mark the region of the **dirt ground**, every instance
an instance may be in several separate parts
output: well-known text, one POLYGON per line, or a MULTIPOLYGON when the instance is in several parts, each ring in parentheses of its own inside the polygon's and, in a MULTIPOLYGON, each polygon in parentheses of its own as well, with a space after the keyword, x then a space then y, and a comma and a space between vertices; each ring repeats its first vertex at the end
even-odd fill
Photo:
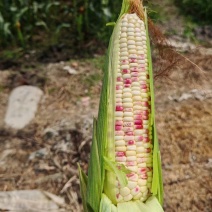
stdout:
MULTIPOLYGON (((35 189, 48 191, 65 198, 68 211, 82 211, 77 168, 77 163, 81 163, 82 169, 87 170, 91 142, 92 118, 97 115, 102 73, 100 68, 104 59, 101 55, 95 58, 86 60, 78 60, 45 65, 40 65, 34 69, 12 70, 0 70, 0 191, 35 189), (35 119, 25 129, 16 131, 8 128, 4 123, 4 117, 10 92, 14 87, 25 84, 36 85, 45 92, 35 119), (68 73, 62 68, 66 65, 76 68, 77 74, 73 75, 68 73)), ((211 178, 212 164, 212 65, 211 49, 205 49, 204 54, 197 52, 189 56, 205 71, 206 79, 193 83, 177 70, 172 74, 173 80, 162 78, 157 79, 155 83, 157 124, 162 158, 165 199, 164 208, 166 212, 208 212, 212 210, 212 182, 211 178)), ((197 79, 194 73, 193 80, 197 79)))

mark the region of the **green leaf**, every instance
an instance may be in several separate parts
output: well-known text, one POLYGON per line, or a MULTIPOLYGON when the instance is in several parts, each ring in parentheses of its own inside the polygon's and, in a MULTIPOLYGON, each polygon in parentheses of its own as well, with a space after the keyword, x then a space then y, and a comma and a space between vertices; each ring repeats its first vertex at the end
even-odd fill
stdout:
POLYGON ((161 205, 163 204, 163 188, 162 171, 160 154, 159 150, 159 146, 156 128, 155 121, 155 110, 154 95, 153 70, 151 52, 150 41, 149 37, 148 28, 148 22, 147 11, 145 8, 145 23, 146 31, 148 56, 149 68, 150 87, 151 97, 151 121, 153 140, 153 175, 151 192, 157 197, 161 205))
POLYGON ((158 201, 156 197, 152 196, 144 203, 139 200, 135 201, 132 201, 120 203, 117 204, 118 211, 116 212, 129 212, 129 210, 133 212, 163 212, 163 209, 158 201))
POLYGON ((122 187, 125 187, 126 186, 128 182, 127 179, 126 174, 132 172, 125 167, 120 164, 117 163, 109 160, 108 158, 104 157, 105 167, 105 169, 109 171, 114 173, 118 179, 122 187))
POLYGON ((99 155, 96 137, 97 122, 96 119, 94 119, 93 124, 93 138, 91 150, 91 154, 89 163, 88 178, 87 191, 86 198, 88 206, 88 211, 92 211, 97 212, 99 211, 99 207, 101 196, 102 191, 101 190, 102 183, 101 178, 101 170, 100 166, 99 155))
POLYGON ((115 22, 109 22, 105 24, 107 25, 105 26, 113 26, 117 23, 115 22))
POLYGON ((111 207, 112 203, 110 199, 104 194, 102 194, 101 203, 100 204, 100 208, 99 212, 111 212, 111 207))
POLYGON ((86 175, 82 170, 79 164, 78 165, 79 174, 80 182, 80 189, 82 200, 84 212, 88 212, 86 200, 87 183, 87 177, 86 175))

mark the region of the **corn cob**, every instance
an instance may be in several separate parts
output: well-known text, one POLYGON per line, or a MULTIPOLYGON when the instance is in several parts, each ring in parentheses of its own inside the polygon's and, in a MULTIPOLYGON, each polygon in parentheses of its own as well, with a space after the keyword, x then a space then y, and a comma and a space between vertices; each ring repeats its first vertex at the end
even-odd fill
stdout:
MULTIPOLYGON (((162 186, 160 156, 158 145, 154 119, 154 100, 152 70, 151 56, 148 32, 147 18, 146 13, 143 20, 135 13, 129 13, 130 6, 133 1, 128 0, 124 0, 120 16, 115 26, 110 42, 103 83, 98 119, 94 121, 93 139, 91 153, 91 157, 89 166, 88 177, 80 170, 81 190, 83 201, 84 210, 97 212, 100 211, 114 211, 123 212, 129 210, 129 206, 135 212, 143 211, 154 212, 163 211, 159 203, 159 201, 162 205, 162 186)), ((138 8, 143 15, 141 4, 138 4, 138 8)))
POLYGON ((114 136, 115 144, 115 161, 126 166, 132 172, 127 175, 128 183, 126 187, 121 187, 117 180, 117 195, 116 193, 117 202, 129 201, 133 199, 139 199, 143 201, 146 200, 150 192, 152 177, 152 154, 151 133, 149 130, 150 96, 149 90, 148 69, 146 34, 144 23, 136 14, 126 14, 121 20, 121 27, 119 39, 119 63, 117 73, 115 96, 115 138, 114 136))

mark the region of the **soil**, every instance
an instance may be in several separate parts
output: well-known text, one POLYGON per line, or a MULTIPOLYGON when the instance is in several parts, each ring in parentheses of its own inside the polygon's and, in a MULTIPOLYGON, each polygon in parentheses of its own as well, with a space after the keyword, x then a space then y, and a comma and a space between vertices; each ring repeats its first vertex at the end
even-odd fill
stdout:
MULTIPOLYGON (((23 70, 18 72, 12 69, 0 71, 0 82, 1 86, 0 101, 0 191, 31 189, 40 189, 65 197, 68 207, 71 211, 82 211, 79 189, 79 183, 77 167, 78 162, 87 171, 90 150, 93 116, 97 116, 102 73, 100 68, 103 60, 103 56, 98 56, 90 60, 77 60, 46 65, 42 65, 32 70, 23 70), (35 119, 24 129, 16 131, 11 129, 4 125, 4 116, 10 91, 15 87, 24 84, 36 85, 45 92, 35 119), (77 74, 73 76, 62 69, 66 65, 76 68, 77 74)), ((164 208, 166 212, 185 211, 201 211, 210 212, 212 207, 212 187, 211 182, 212 156, 211 152, 212 144, 212 99, 210 95, 205 99, 189 98, 179 102, 179 97, 195 88, 199 91, 204 90, 208 92, 212 90, 212 55, 206 55, 196 52, 195 55, 189 54, 190 58, 205 71, 206 79, 203 77, 201 82, 191 83, 193 81, 184 78, 183 72, 177 70, 170 76, 174 79, 160 78, 155 81, 156 105, 156 117, 163 167, 164 186, 165 198, 164 208)), ((187 72, 188 67, 184 67, 184 71, 187 72)), ((196 74, 191 79, 195 80, 196 74)))

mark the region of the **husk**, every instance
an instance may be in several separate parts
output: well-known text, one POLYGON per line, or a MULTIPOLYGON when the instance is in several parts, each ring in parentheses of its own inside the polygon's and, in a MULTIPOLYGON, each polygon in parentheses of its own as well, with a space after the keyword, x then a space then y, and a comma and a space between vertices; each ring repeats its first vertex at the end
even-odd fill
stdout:
POLYGON ((154 96, 153 76, 150 43, 148 32, 148 23, 146 10, 144 11, 141 3, 137 4, 139 0, 135 0, 135 4, 132 4, 133 0, 123 0, 122 7, 119 17, 114 27, 113 33, 111 37, 104 69, 104 75, 98 116, 97 120, 94 120, 93 137, 90 160, 89 164, 88 179, 80 169, 80 180, 84 211, 87 212, 111 212, 109 211, 126 212, 130 211, 137 212, 141 211, 144 212, 158 212, 163 211, 161 206, 163 203, 163 194, 162 173, 159 147, 155 123, 154 96), (123 15, 127 13, 136 13, 141 19, 145 21, 147 36, 147 42, 150 83, 151 101, 151 127, 153 138, 153 178, 151 191, 153 195, 144 203, 140 201, 131 201, 124 203, 118 203, 117 205, 115 194, 115 188, 116 176, 124 186, 127 182, 126 176, 127 170, 123 169, 120 170, 116 168, 115 157, 115 145, 113 140, 114 136, 114 112, 115 98, 114 96, 116 73, 118 62, 117 57, 118 43, 118 39, 120 27, 120 20, 123 15))

